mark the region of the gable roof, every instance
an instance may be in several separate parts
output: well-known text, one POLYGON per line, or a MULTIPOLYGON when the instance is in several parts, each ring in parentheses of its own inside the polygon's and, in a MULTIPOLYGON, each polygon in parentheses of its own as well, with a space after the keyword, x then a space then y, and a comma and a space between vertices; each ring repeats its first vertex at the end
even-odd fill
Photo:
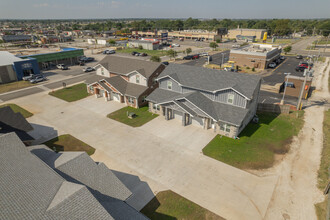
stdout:
POLYGON ((154 73, 159 66, 164 65, 159 63, 148 61, 122 57, 112 56, 107 56, 98 63, 100 64, 109 71, 112 72, 123 75, 126 75, 134 71, 138 72, 145 77, 148 78, 154 73))
POLYGON ((21 113, 15 113, 9 106, 5 106, 0 108, 0 133, 5 133, 14 132, 19 136, 22 141, 35 140, 26 132, 28 132, 34 129, 33 128, 29 123, 23 116, 21 113))
POLYGON ((233 72, 229 72, 210 69, 201 67, 197 67, 179 64, 175 64, 171 63, 165 69, 158 78, 158 80, 169 76, 172 78, 184 87, 194 88, 199 90, 213 92, 218 91, 224 89, 233 88, 244 96, 251 100, 254 90, 258 85, 261 79, 258 75, 239 73, 233 72))
POLYGON ((8 134, 0 135, 0 159, 1 163, 0 176, 0 210, 7 210, 5 211, 0 211, 0 219, 101 219, 113 219, 110 215, 89 191, 86 186, 69 183, 37 157, 30 152, 13 132, 8 134))
POLYGON ((183 94, 174 92, 159 88, 156 88, 145 100, 160 104, 169 103, 173 102, 178 105, 186 111, 193 115, 197 115, 205 117, 209 117, 216 121, 223 121, 235 125, 240 126, 248 112, 248 109, 244 109, 236 106, 215 102, 210 99, 201 93, 197 91, 183 94))

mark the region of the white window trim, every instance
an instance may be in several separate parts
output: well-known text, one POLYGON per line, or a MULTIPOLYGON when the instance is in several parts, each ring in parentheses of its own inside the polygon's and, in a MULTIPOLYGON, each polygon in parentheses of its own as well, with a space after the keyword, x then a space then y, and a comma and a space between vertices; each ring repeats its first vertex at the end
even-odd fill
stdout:
POLYGON ((138 75, 135 76, 136 82, 138 84, 140 84, 140 76, 138 75))
POLYGON ((171 81, 167 81, 167 88, 168 90, 172 90, 173 86, 172 82, 171 81))
POLYGON ((134 98, 130 97, 128 97, 127 101, 129 102, 127 103, 134 104, 134 98))
POLYGON ((234 104, 234 97, 236 97, 232 94, 228 94, 227 99, 227 103, 230 104, 234 104), (229 102, 229 100, 232 100, 232 102, 229 102))

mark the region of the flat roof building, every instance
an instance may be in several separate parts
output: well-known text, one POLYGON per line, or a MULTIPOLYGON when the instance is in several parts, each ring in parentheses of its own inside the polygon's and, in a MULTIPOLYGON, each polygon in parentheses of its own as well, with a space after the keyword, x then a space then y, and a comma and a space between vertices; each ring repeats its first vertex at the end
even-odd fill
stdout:
POLYGON ((267 68, 268 64, 276 60, 280 57, 281 52, 281 48, 268 44, 254 44, 243 47, 244 48, 232 49, 230 51, 230 61, 234 61, 235 65, 253 68, 263 69, 267 68))
POLYGON ((238 29, 234 29, 228 30, 228 34, 225 36, 228 38, 235 38, 238 36, 236 35, 247 36, 255 36, 257 40, 263 39, 264 33, 268 31, 265 29, 250 29, 236 28, 238 29))

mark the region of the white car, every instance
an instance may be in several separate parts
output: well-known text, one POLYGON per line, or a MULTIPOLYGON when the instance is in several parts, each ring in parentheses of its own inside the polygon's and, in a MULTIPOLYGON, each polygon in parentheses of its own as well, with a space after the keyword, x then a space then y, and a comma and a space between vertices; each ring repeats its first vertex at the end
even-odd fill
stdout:
POLYGON ((277 66, 275 62, 270 62, 272 63, 269 63, 268 67, 273 68, 275 68, 277 66))
POLYGON ((178 44, 172 44, 173 47, 180 47, 180 45, 178 44))
POLYGON ((204 56, 208 56, 210 55, 206 52, 201 52, 203 53, 199 53, 199 56, 204 57, 204 56))
POLYGON ((92 67, 87 67, 82 70, 85 72, 90 72, 96 70, 92 67))
POLYGON ((57 67, 58 69, 62 69, 65 65, 66 64, 58 64, 57 67))

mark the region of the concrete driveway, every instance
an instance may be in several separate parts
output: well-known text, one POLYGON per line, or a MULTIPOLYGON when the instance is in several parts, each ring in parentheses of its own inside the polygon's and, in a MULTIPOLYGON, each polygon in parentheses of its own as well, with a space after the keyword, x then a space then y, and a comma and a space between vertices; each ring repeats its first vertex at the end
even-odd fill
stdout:
MULTIPOLYGON (((277 177, 272 175, 259 177, 232 167, 201 154, 200 151, 207 142, 212 139, 213 134, 207 135, 201 128, 200 133, 192 127, 186 130, 182 128, 180 123, 170 123, 166 125, 158 118, 140 128, 133 128, 105 117, 105 111, 100 112, 99 108, 107 108, 111 103, 102 102, 98 99, 90 98, 76 102, 68 103, 44 93, 40 93, 12 101, 36 114, 31 119, 36 123, 46 123, 52 126, 61 133, 68 133, 83 141, 97 149, 93 158, 106 164, 112 169, 116 169, 121 172, 130 172, 151 183, 153 192, 166 188, 171 190, 227 219, 263 219, 274 190, 277 177)), ((142 207, 141 201, 136 207, 142 207)))

